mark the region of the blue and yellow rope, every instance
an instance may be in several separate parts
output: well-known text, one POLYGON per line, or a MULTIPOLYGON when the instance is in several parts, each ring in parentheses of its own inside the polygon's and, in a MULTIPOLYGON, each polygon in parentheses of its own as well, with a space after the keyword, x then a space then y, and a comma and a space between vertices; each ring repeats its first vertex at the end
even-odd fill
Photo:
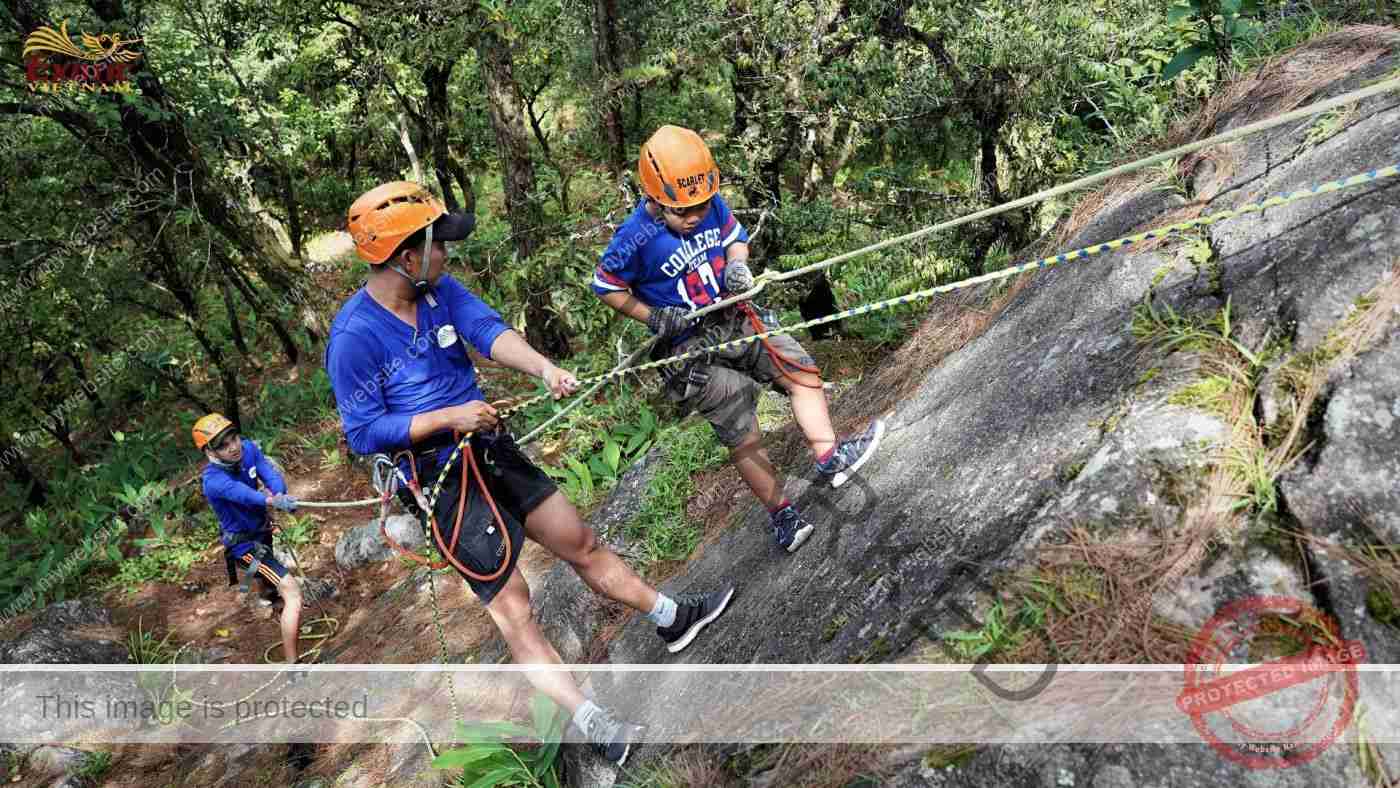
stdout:
MULTIPOLYGON (((1245 215, 1400 175, 1400 163, 1265 199, 1261 201, 1071 251, 1042 258, 994 272, 856 307, 830 315, 721 343, 632 367, 622 367, 600 375, 579 380, 579 387, 619 378, 630 373, 637 373, 735 348, 770 337, 895 307, 952 292, 1121 249, 1143 241, 1166 237, 1199 227, 1208 226, 1245 215)), ((472 436, 467 435, 457 445, 434 485, 429 500, 435 504, 446 475, 472 436)), ((516 402, 497 411, 502 418, 549 398, 550 394, 539 394, 516 402)))

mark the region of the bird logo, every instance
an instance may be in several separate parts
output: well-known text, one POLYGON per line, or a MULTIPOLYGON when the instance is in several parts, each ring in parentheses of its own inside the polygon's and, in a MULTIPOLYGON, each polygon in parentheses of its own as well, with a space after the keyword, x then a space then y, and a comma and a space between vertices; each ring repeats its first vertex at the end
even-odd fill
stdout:
POLYGON ((52 52, 72 58, 97 64, 117 62, 129 63, 141 57, 139 52, 131 51, 129 47, 142 41, 142 38, 125 39, 119 34, 102 34, 96 36, 83 32, 81 36, 83 48, 75 46, 67 30, 67 19, 58 30, 46 26, 38 28, 26 38, 21 57, 27 57, 32 53, 52 52))

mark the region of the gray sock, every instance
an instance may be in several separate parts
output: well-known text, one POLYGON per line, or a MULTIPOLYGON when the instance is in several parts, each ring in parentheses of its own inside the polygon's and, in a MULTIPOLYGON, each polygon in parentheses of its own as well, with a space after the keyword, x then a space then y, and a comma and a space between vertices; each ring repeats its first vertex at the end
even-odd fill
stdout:
POLYGON ((588 726, 594 716, 603 710, 594 701, 585 699, 581 705, 577 708, 573 715, 572 720, 573 725, 582 733, 588 734, 588 726))
POLYGON ((653 608, 646 616, 650 621, 663 628, 669 627, 674 623, 677 612, 677 605, 675 601, 663 594, 658 593, 656 602, 653 608))

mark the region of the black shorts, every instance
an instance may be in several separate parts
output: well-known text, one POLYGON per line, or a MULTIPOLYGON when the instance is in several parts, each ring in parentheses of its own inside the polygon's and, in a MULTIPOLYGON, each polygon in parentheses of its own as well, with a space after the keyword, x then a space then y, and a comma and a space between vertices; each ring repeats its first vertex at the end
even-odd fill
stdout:
POLYGON ((236 559, 232 558, 232 553, 226 548, 225 553, 227 562, 230 585, 237 584, 235 568, 240 568, 245 572, 250 571, 254 555, 258 555, 260 563, 256 576, 264 588, 271 586, 274 590, 280 583, 281 579, 287 575, 289 570, 274 557, 272 550, 272 535, 270 531, 264 531, 253 540, 256 546, 236 559))
MULTIPOLYGON (((504 522, 511 546, 508 566, 495 580, 482 582, 459 572, 484 605, 489 604, 513 572, 524 544, 523 522, 532 511, 557 491, 557 485, 522 453, 508 432, 474 436, 470 443, 483 480, 504 522)), ((500 568, 506 552, 501 528, 473 475, 469 471, 465 508, 454 557, 477 575, 491 575, 500 568)), ((450 544, 458 504, 463 458, 459 456, 448 473, 434 507, 434 515, 444 545, 450 544)), ((430 495, 440 471, 429 458, 419 458, 418 476, 425 495, 430 495)), ((408 490, 399 489, 400 499, 411 512, 423 516, 408 490)))

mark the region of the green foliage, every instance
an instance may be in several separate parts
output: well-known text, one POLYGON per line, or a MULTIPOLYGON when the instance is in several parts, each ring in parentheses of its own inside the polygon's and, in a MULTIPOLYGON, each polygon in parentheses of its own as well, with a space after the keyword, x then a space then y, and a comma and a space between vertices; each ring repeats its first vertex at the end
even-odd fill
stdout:
POLYGON ((1167 303, 1158 307, 1152 300, 1146 299, 1135 309, 1131 325, 1131 332, 1138 341, 1157 345, 1168 352, 1184 351, 1201 352, 1217 348, 1223 345, 1235 351, 1256 371, 1260 364, 1260 357, 1232 337, 1231 304, 1229 299, 1221 310, 1206 320, 1202 320, 1178 313, 1167 303))
POLYGON ((997 599, 988 611, 980 629, 949 632, 942 635, 945 642, 961 659, 968 662, 993 661, 1000 655, 1011 655, 1032 635, 1045 627, 1048 615, 1052 612, 1068 615, 1070 609, 1065 599, 1066 595, 1093 597, 1096 589, 1080 587, 1080 580, 1053 582, 1049 579, 1032 577, 1019 584, 1018 594, 1009 604, 997 599))
POLYGON ((284 520, 278 529, 278 538, 290 544, 294 547, 300 547, 311 543, 315 538, 315 533, 318 525, 315 516, 309 514, 303 515, 286 514, 284 520))
POLYGON ((244 429, 247 435, 257 441, 265 453, 271 453, 274 439, 282 432, 307 421, 313 416, 318 420, 338 419, 329 379, 324 369, 318 366, 314 371, 304 378, 288 383, 267 382, 258 393, 256 415, 244 429))
POLYGON ((1213 54, 1223 63, 1229 62, 1233 46, 1251 44, 1259 37, 1260 28, 1256 20, 1249 18, 1259 16, 1261 9, 1261 0, 1176 0, 1167 16, 1168 25, 1184 25, 1182 42, 1194 41, 1180 50, 1162 70, 1162 80, 1170 80, 1193 65, 1203 57, 1213 54))
POLYGON ((158 539, 136 540, 145 543, 141 553, 117 562, 115 573, 108 581, 108 585, 125 589, 129 593, 136 593, 146 582, 178 582, 186 578, 190 569, 205 557, 206 552, 218 542, 218 528, 211 515, 206 512, 204 517, 197 518, 189 532, 158 539))
POLYGON ((98 784, 109 770, 112 762, 112 754, 107 751, 93 751, 87 755, 79 769, 74 772, 74 776, 79 780, 91 784, 98 784))
POLYGON ((1171 394, 1168 399, 1168 403, 1194 408, 1221 415, 1227 415, 1229 407, 1228 397, 1233 381, 1223 376, 1211 375, 1203 378, 1171 394))
POLYGON ((621 474, 649 451, 656 439, 658 430, 657 416, 648 408, 642 405, 639 419, 635 422, 596 431, 593 445, 596 449, 584 462, 571 455, 564 457, 564 467, 544 465, 542 469, 562 485, 567 496, 578 505, 586 505, 599 494, 615 485, 621 474))
POLYGON ((156 639, 154 632, 144 630, 141 619, 139 617, 137 628, 128 634, 127 643, 128 655, 133 664, 144 665, 170 664, 180 649, 172 647, 169 641, 174 632, 167 632, 163 638, 156 639))
POLYGON ((551 700, 541 695, 535 695, 531 701, 532 727, 526 727, 509 723, 458 724, 457 739, 466 745, 445 751, 432 761, 431 766, 438 769, 463 770, 455 784, 464 788, 493 788, 497 787, 556 788, 560 785, 555 765, 560 747, 564 716, 551 700), (506 741, 521 739, 536 741, 537 745, 529 747, 513 746, 506 741))
POLYGON ((727 453, 715 439, 710 425, 692 417, 677 425, 668 425, 659 431, 658 442, 667 447, 665 464, 661 465, 646 491, 640 511, 624 528, 624 534, 629 544, 636 545, 643 566, 669 560, 681 560, 689 556, 699 542, 702 526, 686 515, 686 503, 695 492, 695 474, 720 465, 727 457, 727 453))
POLYGON ((1366 596, 1366 610, 1374 619, 1400 631, 1400 606, 1385 587, 1379 583, 1373 582, 1366 596))

